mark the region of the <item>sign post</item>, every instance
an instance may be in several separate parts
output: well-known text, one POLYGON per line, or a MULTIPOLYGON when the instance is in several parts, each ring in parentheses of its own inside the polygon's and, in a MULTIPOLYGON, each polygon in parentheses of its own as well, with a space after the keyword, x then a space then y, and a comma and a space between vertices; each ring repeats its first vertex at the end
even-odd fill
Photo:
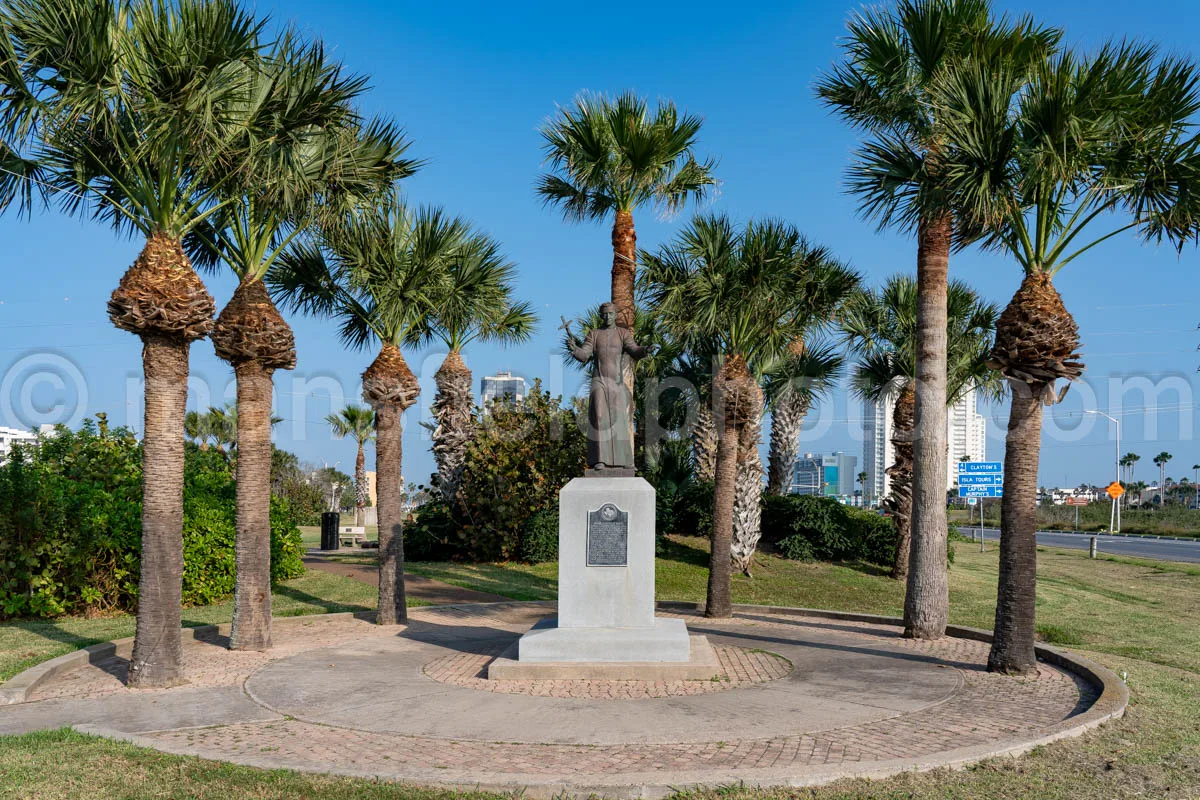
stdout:
POLYGON ((981 462, 966 461, 958 463, 958 473, 957 477, 959 496, 968 498, 968 502, 978 497, 980 509, 979 532, 981 553, 985 551, 983 524, 984 498, 1003 496, 1003 468, 1001 462, 981 462))

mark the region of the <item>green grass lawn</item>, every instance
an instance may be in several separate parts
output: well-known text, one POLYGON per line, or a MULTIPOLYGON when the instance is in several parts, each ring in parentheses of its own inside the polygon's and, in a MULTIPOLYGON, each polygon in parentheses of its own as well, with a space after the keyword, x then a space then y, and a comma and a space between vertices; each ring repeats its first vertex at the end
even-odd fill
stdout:
MULTIPOLYGON (((1200 568, 1112 557, 1090 560, 1082 552, 1039 550, 1039 631, 1042 638, 1073 648, 1126 676, 1134 697, 1126 718, 1080 738, 1044 747, 1019 760, 994 759, 965 771, 906 775, 880 781, 847 781, 825 788, 762 792, 731 786, 687 798, 889 798, 1026 798, 1030 800, 1106 800, 1110 798, 1200 797, 1200 568)), ((125 798, 409 798, 431 800, 449 795, 407 786, 256 770, 172 756, 67 732, 0 738, 0 798, 120 797, 125 798)), ((857 565, 805 564, 759 555, 751 577, 734 577, 735 602, 832 608, 896 615, 901 611, 904 589, 874 568, 857 565)), ((476 565, 413 563, 411 571, 459 585, 523 599, 547 599, 555 596, 556 565, 476 565)), ((991 627, 998 553, 959 543, 951 575, 952 622, 991 627)), ((662 599, 701 600, 705 591, 707 554, 704 540, 680 537, 670 540, 657 565, 658 596, 662 599)), ((0 630, 0 664, 17 662, 6 654, 15 640, 4 639, 7 625, 0 630)), ((312 584, 301 591, 333 603, 312 584)), ((87 629, 87 636, 109 638, 97 629, 87 629)), ((370 592, 358 601, 368 607, 374 600, 370 592)), ((203 623, 199 613, 185 613, 185 618, 203 623)), ((49 630, 72 630, 64 623, 49 630)))

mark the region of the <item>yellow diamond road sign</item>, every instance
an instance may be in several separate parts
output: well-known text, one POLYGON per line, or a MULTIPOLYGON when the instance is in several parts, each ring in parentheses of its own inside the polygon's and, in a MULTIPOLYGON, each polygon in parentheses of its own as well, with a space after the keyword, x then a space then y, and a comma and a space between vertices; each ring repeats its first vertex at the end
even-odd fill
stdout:
POLYGON ((1106 489, 1107 494, 1114 500, 1120 498, 1125 492, 1123 487, 1119 482, 1113 481, 1106 489))

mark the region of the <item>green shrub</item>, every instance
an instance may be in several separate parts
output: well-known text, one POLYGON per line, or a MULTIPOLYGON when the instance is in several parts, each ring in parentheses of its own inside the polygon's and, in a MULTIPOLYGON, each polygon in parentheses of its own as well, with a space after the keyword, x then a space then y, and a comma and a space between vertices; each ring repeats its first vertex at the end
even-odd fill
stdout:
POLYGON ((559 518, 557 509, 539 511, 530 517, 526 524, 521 543, 521 560, 530 563, 541 563, 555 561, 558 557, 559 533, 559 518))
MULTIPOLYGON (((90 611, 129 611, 136 605, 141 535, 141 447, 127 428, 109 429, 102 414, 96 424, 88 420, 77 433, 61 428, 34 448, 17 448, 0 470, 0 617, 34 616, 47 617, 90 611)), ((191 604, 208 603, 232 594, 234 581, 235 493, 233 477, 223 455, 189 446, 185 458, 183 602, 191 604)), ((287 502, 272 499, 272 580, 283 580, 303 573, 301 536, 287 502)))
POLYGON ((766 495, 763 504, 762 529, 763 541, 771 545, 784 557, 802 560, 846 561, 860 560, 889 567, 894 559, 897 535, 894 522, 873 512, 845 506, 830 498, 796 495, 772 496, 766 495))
POLYGON ((712 482, 690 481, 676 494, 674 511, 674 532, 682 534, 709 537, 712 531, 713 492, 714 487, 712 482))
POLYGON ((458 524, 454 519, 448 503, 440 498, 431 500, 418 507, 412 519, 404 526, 403 533, 405 555, 406 559, 416 561, 447 561, 459 556, 458 524))
POLYGON ((892 565, 898 538, 894 520, 869 510, 843 506, 851 521, 852 538, 856 541, 860 559, 874 564, 892 565))
POLYGON ((460 486, 453 503, 458 552, 462 558, 477 561, 503 561, 522 557, 521 541, 528 519, 540 511, 556 510, 559 490, 571 479, 582 475, 586 459, 586 441, 573 411, 561 408, 561 398, 550 398, 537 381, 521 404, 507 399, 490 404, 487 414, 477 413, 475 432, 466 452, 460 486))

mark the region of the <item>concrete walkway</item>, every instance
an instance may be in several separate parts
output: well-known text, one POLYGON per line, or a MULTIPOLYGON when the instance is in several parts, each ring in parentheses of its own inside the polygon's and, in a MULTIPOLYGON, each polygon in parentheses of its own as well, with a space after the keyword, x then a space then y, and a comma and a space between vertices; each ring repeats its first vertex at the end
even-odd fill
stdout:
POLYGON ((903 639, 897 628, 879 623, 816 618, 746 607, 731 620, 714 621, 679 611, 693 632, 707 635, 720 656, 721 672, 707 682, 565 681, 487 681, 481 677, 488 661, 541 618, 554 613, 553 603, 513 603, 416 608, 407 627, 380 627, 347 615, 276 620, 270 653, 230 652, 222 636, 186 643, 187 686, 141 692, 124 688, 127 661, 118 655, 50 679, 30 692, 30 702, 0 708, 0 734, 67 725, 166 751, 250 765, 509 791, 525 790, 534 796, 598 793, 609 796, 663 796, 676 787, 733 783, 805 785, 847 777, 964 764, 1080 732, 1124 710, 1085 667, 1066 669, 1043 662, 1036 678, 1016 679, 986 673, 987 643, 958 637, 925 643, 903 639))
MULTIPOLYGON (((459 587, 406 571, 405 578, 406 593, 410 600, 418 600, 428 605, 507 602, 510 598, 499 595, 459 587)), ((315 554, 311 551, 302 559, 306 567, 354 579, 378 587, 378 567, 374 564, 345 563, 315 554)), ((371 555, 378 551, 362 550, 364 554, 371 555)))

